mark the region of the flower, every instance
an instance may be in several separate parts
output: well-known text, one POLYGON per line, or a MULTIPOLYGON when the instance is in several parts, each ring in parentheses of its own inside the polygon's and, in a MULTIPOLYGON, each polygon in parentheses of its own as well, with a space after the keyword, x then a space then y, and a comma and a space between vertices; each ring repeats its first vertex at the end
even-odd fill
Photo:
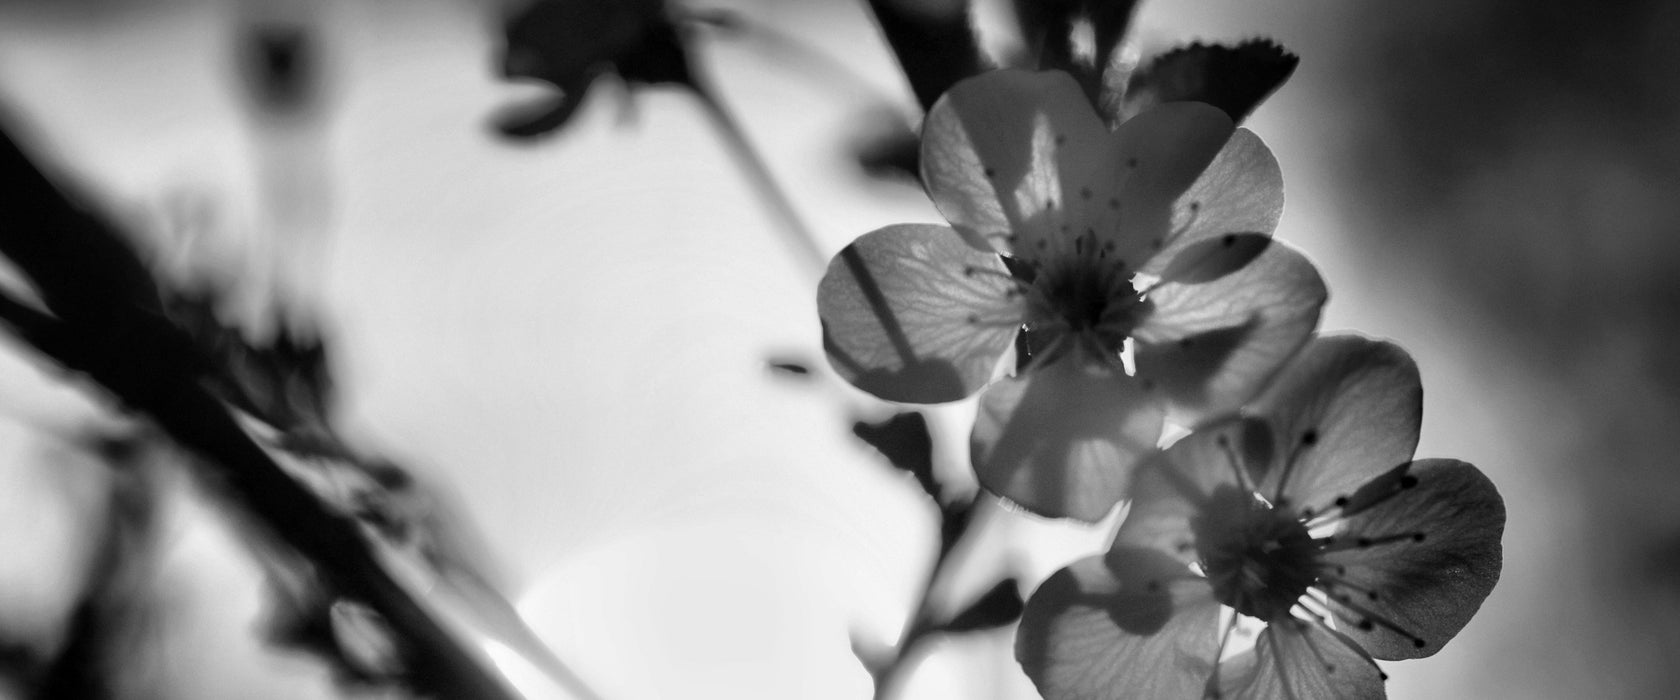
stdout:
POLYGON ((1411 461, 1421 419, 1421 387, 1413 361, 1394 344, 1343 335, 1312 342, 1248 413, 1189 434, 1137 470, 1131 512, 1106 555, 1087 558, 1057 572, 1036 591, 1026 608, 1016 642, 1016 657, 1047 700, 1143 698, 1382 698, 1386 676, 1373 662, 1433 655, 1468 622, 1499 579, 1505 510, 1496 488, 1474 466, 1448 458, 1411 461), (1221 624, 1223 607, 1267 624, 1251 648, 1221 662, 1234 623, 1221 624))
POLYGON ((1276 161, 1261 141, 1211 106, 1190 102, 1162 104, 1109 132, 1073 79, 1063 73, 998 70, 959 82, 931 108, 923 127, 921 173, 932 200, 951 225, 897 224, 863 235, 834 258, 819 287, 818 304, 829 362, 848 382, 885 400, 915 403, 955 402, 985 388, 973 436, 976 469, 985 487, 1043 515, 1098 520, 1120 499, 1131 463, 1154 448, 1165 414, 1186 425, 1234 408, 1252 396, 1310 336, 1327 292, 1309 260, 1269 238, 1282 212, 1282 183, 1276 161), (1019 374, 992 383, 1000 361, 1018 347, 1019 374))

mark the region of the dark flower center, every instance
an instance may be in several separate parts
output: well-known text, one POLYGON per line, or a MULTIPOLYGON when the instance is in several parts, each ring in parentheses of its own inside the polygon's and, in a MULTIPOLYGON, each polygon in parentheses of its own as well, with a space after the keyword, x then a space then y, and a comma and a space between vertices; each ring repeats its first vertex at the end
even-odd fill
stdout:
POLYGON ((1301 597, 1316 581, 1317 559, 1320 549, 1303 524, 1287 511, 1273 508, 1242 489, 1226 486, 1216 491, 1192 523, 1202 567, 1213 588, 1216 599, 1240 613, 1268 621, 1285 619, 1301 597))
POLYGON ((1085 258, 1053 262, 1033 271, 1028 289, 1030 306, 1028 326, 1031 333, 1048 343, 1057 338, 1086 338, 1095 343, 1095 348, 1112 359, 1120 353, 1127 338, 1147 312, 1149 304, 1133 287, 1130 271, 1122 266, 1085 258))

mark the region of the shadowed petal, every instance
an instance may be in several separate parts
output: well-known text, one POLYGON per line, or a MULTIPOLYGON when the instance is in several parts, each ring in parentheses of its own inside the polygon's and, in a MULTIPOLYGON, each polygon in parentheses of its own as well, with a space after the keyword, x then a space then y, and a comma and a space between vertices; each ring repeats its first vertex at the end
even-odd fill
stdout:
POLYGON ((1001 380, 984 391, 972 434, 971 455, 982 486, 1042 516, 1093 521, 1101 520, 1123 495, 1135 462, 1153 450, 1162 428, 1162 414, 1153 397, 1142 391, 1135 380, 1122 374, 1081 369, 1075 361, 1055 362, 1017 377, 1001 380))
POLYGON ((1379 700, 1386 697, 1381 671, 1367 657, 1350 646, 1352 642, 1335 631, 1301 620, 1291 618, 1272 623, 1261 633, 1252 652, 1221 666, 1220 681, 1223 691, 1220 697, 1236 700, 1312 700, 1323 698, 1342 700, 1379 700))
POLYGON ((1157 276, 1187 248, 1199 242, 1229 234, 1257 234, 1270 236, 1275 230, 1283 209, 1284 193, 1282 176, 1276 160, 1260 138, 1247 129, 1238 129, 1198 179, 1173 205, 1170 241, 1140 270, 1145 274, 1157 276))
POLYGON ((1364 494, 1376 502, 1352 515, 1334 537, 1349 548, 1330 552, 1324 559, 1333 568, 1330 604, 1354 622, 1343 628, 1377 659, 1419 658, 1435 653, 1469 621, 1498 581, 1502 560, 1501 540, 1505 522, 1505 504, 1492 483, 1476 467, 1456 460, 1432 459, 1414 462, 1387 475, 1364 494), (1372 618, 1373 624, 1358 622, 1372 618))
POLYGON ((1146 547, 1173 554, 1186 564, 1195 563, 1198 559, 1191 523, 1212 494, 1221 487, 1242 488, 1251 478, 1238 471, 1249 468, 1245 463, 1252 461, 1262 464, 1270 450, 1270 432, 1264 424, 1254 419, 1231 418, 1201 428, 1177 441, 1164 451, 1147 460, 1136 469, 1129 495, 1132 505, 1115 539, 1115 547, 1146 547))
POLYGON ((1347 495, 1372 478, 1410 460, 1418 440, 1422 408, 1422 390, 1416 365, 1405 351, 1394 344, 1353 335, 1321 337, 1306 346, 1251 408, 1273 425, 1278 458, 1260 489, 1276 506, 1321 512, 1339 496, 1347 495))
POLYGON ((957 400, 973 394, 991 378, 998 361, 1014 340, 1023 311, 1015 286, 999 257, 970 247, 949 227, 929 225, 894 225, 866 234, 835 256, 818 288, 818 304, 829 361, 841 376, 859 388, 887 400, 920 403, 937 403, 957 400))
POLYGON ((1205 283, 1164 282, 1148 295, 1155 311, 1135 330, 1137 375, 1153 384, 1170 402, 1169 420, 1191 426, 1210 416, 1232 411, 1254 396, 1311 337, 1328 292, 1312 263, 1293 249, 1275 240, 1243 268, 1205 283))
POLYGON ((1110 555, 1111 565, 1096 557, 1087 558, 1057 572, 1038 588, 1026 606, 1016 639, 1015 656, 1045 700, 1127 700, 1135 698, 1197 698, 1210 674, 1216 650, 1219 608, 1205 579, 1195 576, 1181 563, 1161 553, 1146 549, 1126 549, 1110 555))
POLYGON ((1117 190, 1105 193, 1115 197, 1112 218, 1099 221, 1098 230, 1112 232, 1116 255, 1138 266, 1165 244, 1172 232, 1174 202, 1180 199, 1224 149, 1235 127, 1225 114, 1212 106, 1195 102, 1176 102, 1160 105, 1123 123, 1115 133, 1113 155, 1107 157, 1118 169, 1117 190))
POLYGON ((1093 171, 1110 135, 1075 80, 1060 71, 995 70, 958 82, 931 108, 923 126, 921 164, 923 180, 935 205, 974 245, 995 247, 999 252, 1019 251, 1030 255, 1062 222, 1058 207, 1064 200, 1064 183, 1093 171))

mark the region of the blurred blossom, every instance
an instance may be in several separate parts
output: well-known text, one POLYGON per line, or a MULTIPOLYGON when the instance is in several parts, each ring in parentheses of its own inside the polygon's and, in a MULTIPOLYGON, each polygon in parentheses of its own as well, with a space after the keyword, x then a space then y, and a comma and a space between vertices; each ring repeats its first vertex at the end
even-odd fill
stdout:
POLYGON ((1372 659, 1397 660, 1431 656, 1460 631, 1488 596, 1499 576, 1505 508, 1493 484, 1472 465, 1449 459, 1411 460, 1421 420, 1422 391, 1416 368, 1407 353, 1390 344, 1344 335, 1311 344, 1245 416, 1194 432, 1139 469, 1131 512, 1107 555, 1087 558, 1057 573, 1035 593, 1024 616, 1016 655, 1046 698, 1207 697, 1269 698, 1288 697, 1381 698, 1386 677, 1372 659), (1221 625, 1222 607, 1267 624, 1251 650, 1226 654, 1236 623, 1221 625))
POLYGON ((1165 415, 1187 425, 1243 403, 1304 342, 1315 326, 1326 291, 1313 266, 1299 253, 1270 239, 1282 209, 1282 180, 1276 162, 1260 140, 1211 106, 1187 102, 1162 105, 1109 132, 1075 82, 1064 73, 1003 70, 962 81, 935 105, 924 124, 921 167, 932 200, 953 226, 896 225, 866 234, 834 258, 818 290, 829 361, 849 382, 886 400, 919 403, 953 402, 985 389, 973 437, 976 466, 984 486, 1040 514, 1096 521, 1119 500, 1131 462, 1154 446, 1165 415), (992 384, 999 362, 1013 347, 1020 373, 992 384))

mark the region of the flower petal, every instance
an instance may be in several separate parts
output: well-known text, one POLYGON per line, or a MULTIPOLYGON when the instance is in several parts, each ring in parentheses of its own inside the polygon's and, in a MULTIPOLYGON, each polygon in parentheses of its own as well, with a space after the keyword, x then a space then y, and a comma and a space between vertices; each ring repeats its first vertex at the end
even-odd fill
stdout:
POLYGON ((1277 161, 1259 137, 1247 129, 1237 129, 1193 185, 1174 202, 1170 236, 1164 247, 1140 270, 1146 275, 1159 276, 1170 262, 1198 242, 1231 234, 1256 234, 1271 236, 1280 220, 1284 203, 1283 180, 1277 161))
POLYGON ((1418 439, 1422 412, 1422 390, 1416 365, 1406 352, 1394 344, 1353 335, 1320 337, 1305 347, 1251 408, 1273 425, 1277 459, 1261 484, 1261 490, 1276 506, 1294 508, 1304 513, 1319 513, 1372 478, 1412 459, 1418 439))
POLYGON ((929 225, 894 225, 864 235, 835 256, 818 288, 818 307, 829 361, 841 376, 859 388, 886 400, 919 403, 937 403, 957 400, 971 395, 990 380, 1000 357, 1011 347, 1024 311, 1013 281, 998 255, 973 249, 948 227, 929 225))
POLYGON ((1111 203, 1114 217, 1092 221, 1099 231, 1109 231, 1115 245, 1112 254, 1139 264, 1168 241, 1174 220, 1173 204, 1192 186, 1227 145, 1235 125, 1221 110, 1199 102, 1172 102, 1155 107, 1123 123, 1115 133, 1110 161, 1118 174, 1116 197, 1111 203))
POLYGON ((1214 492, 1222 487, 1243 487, 1248 480, 1246 461, 1262 461, 1269 452, 1269 431, 1266 425, 1254 419, 1231 418, 1201 428, 1177 441, 1163 452, 1146 461, 1136 469, 1130 491, 1131 507, 1115 539, 1115 548, 1148 547, 1174 555, 1186 564, 1197 563, 1199 556, 1190 524, 1214 492))
POLYGON ((1383 674, 1368 657, 1354 648, 1353 642, 1335 631, 1306 621, 1292 618, 1271 623, 1260 634, 1253 651, 1221 666, 1219 679, 1223 697, 1239 700, 1260 700, 1334 698, 1341 700, 1379 700, 1386 697, 1383 674))
POLYGON ((1016 250, 1031 254, 1062 222, 1056 207, 1064 201, 1064 183, 1093 171, 1110 134, 1076 82, 1066 73, 1055 71, 994 70, 956 83, 930 110, 922 128, 921 176, 936 207, 972 244, 1008 253, 1016 250))
POLYGON ((1320 276, 1310 261, 1289 246, 1275 241, 1241 269, 1205 283, 1164 282, 1148 294, 1155 310, 1135 331, 1137 376, 1151 381, 1170 403, 1169 420, 1191 426, 1210 416, 1232 411, 1254 396, 1311 336, 1328 293, 1320 276))
POLYGON ((1211 673, 1218 644, 1217 633, 1220 606, 1214 600, 1206 580, 1193 575, 1182 563, 1150 549, 1127 549, 1112 557, 1109 565, 1101 557, 1088 557, 1057 572, 1038 588, 1027 603, 1016 639, 1015 656, 1045 700, 1119 700, 1135 698, 1197 698, 1211 673))
POLYGON ((1455 460, 1420 460, 1394 470, 1375 484, 1388 496, 1351 515, 1335 538, 1354 546, 1329 552, 1323 559, 1335 569, 1328 587, 1330 605, 1352 622, 1345 631, 1379 659, 1407 659, 1432 655, 1461 630, 1488 596, 1499 578, 1502 560, 1501 542, 1506 516, 1503 500, 1492 483, 1474 466, 1455 460))
POLYGON ((1154 449, 1162 428, 1162 413, 1152 396, 1142 390, 1134 379, 1115 372, 1085 370, 1074 361, 1060 361, 993 384, 983 392, 972 436, 971 455, 982 486, 1040 515, 1094 522, 1102 519, 1124 494, 1134 463, 1154 449))

